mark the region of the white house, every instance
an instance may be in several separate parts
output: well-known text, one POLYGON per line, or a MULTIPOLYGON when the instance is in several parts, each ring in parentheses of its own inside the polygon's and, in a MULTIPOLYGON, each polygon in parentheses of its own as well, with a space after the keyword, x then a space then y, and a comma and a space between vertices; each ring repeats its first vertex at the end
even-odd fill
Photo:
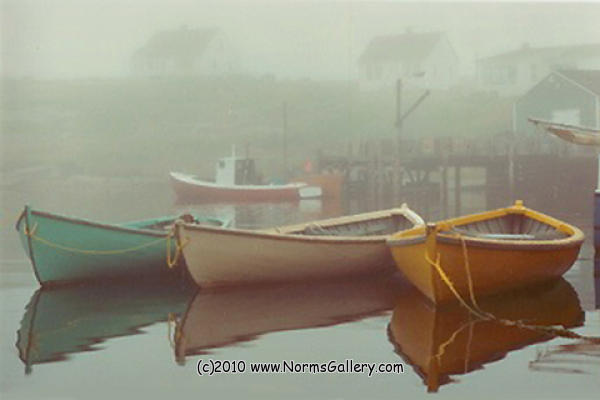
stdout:
POLYGON ((216 29, 190 29, 185 26, 179 29, 159 32, 154 35, 141 47, 134 53, 132 63, 134 73, 147 76, 200 75, 224 75, 239 72, 240 68, 239 57, 226 36, 220 31, 216 29))
POLYGON ((363 52, 358 61, 359 67, 360 87, 368 89, 388 86, 395 83, 398 78, 409 84, 429 89, 445 89, 457 83, 459 60, 456 53, 445 35, 439 32, 417 33, 408 31, 403 34, 377 37, 373 38, 363 52))
POLYGON ((569 46, 542 47, 536 48, 524 44, 521 48, 494 56, 477 60, 477 71, 479 87, 484 90, 494 91, 503 96, 518 96, 523 94, 542 79, 553 71, 562 70, 585 70, 600 69, 600 44, 592 44, 569 46))

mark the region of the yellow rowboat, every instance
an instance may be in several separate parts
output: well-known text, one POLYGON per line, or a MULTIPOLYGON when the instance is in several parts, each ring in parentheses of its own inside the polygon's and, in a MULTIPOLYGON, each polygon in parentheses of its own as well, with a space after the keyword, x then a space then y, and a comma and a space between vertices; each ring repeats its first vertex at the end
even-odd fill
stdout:
POLYGON ((510 292, 510 296, 498 295, 486 297, 479 302, 481 308, 506 322, 473 318, 465 308, 456 303, 435 307, 415 290, 406 290, 401 293, 394 309, 388 329, 388 337, 395 350, 421 377, 429 392, 437 392, 441 385, 459 381, 453 377, 481 369, 487 364, 503 359, 509 352, 554 338, 553 329, 557 327, 572 328, 581 326, 584 321, 584 315, 576 291, 562 277, 554 281, 528 288, 510 292), (511 324, 510 320, 521 323, 511 324))
POLYGON ((423 223, 422 218, 404 205, 398 208, 262 230, 223 229, 178 221, 176 225, 176 236, 190 275, 199 286, 217 286, 256 283, 289 281, 382 272, 393 269, 393 262, 385 241, 391 234, 423 223))
POLYGON ((411 282, 434 303, 441 303, 460 298, 473 301, 476 297, 558 277, 568 270, 575 261, 584 238, 581 229, 525 207, 521 201, 517 201, 514 206, 451 219, 401 232, 389 238, 388 243, 397 266, 411 282))

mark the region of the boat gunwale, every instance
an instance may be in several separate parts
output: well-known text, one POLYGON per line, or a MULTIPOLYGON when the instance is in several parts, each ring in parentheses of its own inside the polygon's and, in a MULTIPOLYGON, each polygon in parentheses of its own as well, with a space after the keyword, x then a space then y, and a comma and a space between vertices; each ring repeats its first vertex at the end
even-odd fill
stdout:
POLYGON ((193 224, 183 223, 178 221, 177 225, 182 227, 187 230, 197 232, 202 231, 205 233, 216 234, 228 236, 241 236, 250 237, 258 239, 277 240, 287 241, 306 242, 330 243, 343 244, 349 244, 380 243, 385 244, 388 235, 381 235, 365 237, 324 235, 301 235, 293 234, 258 231, 229 228, 223 228, 204 226, 200 226, 193 224))
POLYGON ((213 181, 209 181, 196 178, 196 175, 177 172, 170 172, 170 177, 177 182, 182 184, 214 189, 233 191, 245 191, 249 190, 268 191, 277 191, 281 190, 290 191, 297 191, 300 189, 308 186, 308 184, 303 182, 297 182, 282 184, 240 185, 235 184, 233 185, 227 185, 219 184, 213 181))
MULTIPOLYGON (((527 250, 551 250, 559 248, 574 247, 580 246, 586 237, 579 228, 534 210, 518 205, 514 205, 509 207, 458 217, 436 222, 436 239, 441 243, 460 244, 463 239, 468 246, 491 248, 500 248, 508 250, 522 249, 527 250), (548 225, 568 235, 567 237, 554 239, 523 240, 486 238, 469 236, 451 232, 447 233, 441 229, 448 230, 454 227, 482 221, 507 215, 524 215, 529 218, 548 225)), ((391 247, 404 246, 424 242, 426 237, 425 227, 416 227, 403 233, 405 236, 396 237, 398 233, 389 238, 387 242, 391 247)))
MULTIPOLYGON (((31 209, 30 212, 35 215, 47 218, 80 225, 90 226, 92 227, 117 231, 134 234, 158 237, 167 237, 170 232, 166 231, 162 232, 145 229, 131 228, 115 224, 111 224, 96 222, 75 217, 72 217, 41 211, 31 209)), ((173 222, 175 222, 178 217, 173 217, 173 222)))
POLYGON ((265 239, 302 242, 311 242, 341 244, 385 243, 391 234, 382 235, 360 236, 320 235, 296 234, 291 233, 308 227, 314 224, 327 224, 328 227, 356 222, 368 221, 377 217, 391 217, 395 215, 400 215, 406 218, 412 223, 415 223, 406 216, 407 210, 414 214, 414 212, 407 208, 397 208, 393 209, 364 213, 351 216, 345 216, 318 221, 314 221, 281 227, 258 230, 252 230, 212 227, 186 223, 180 220, 175 223, 191 231, 204 231, 215 234, 243 236, 265 239))

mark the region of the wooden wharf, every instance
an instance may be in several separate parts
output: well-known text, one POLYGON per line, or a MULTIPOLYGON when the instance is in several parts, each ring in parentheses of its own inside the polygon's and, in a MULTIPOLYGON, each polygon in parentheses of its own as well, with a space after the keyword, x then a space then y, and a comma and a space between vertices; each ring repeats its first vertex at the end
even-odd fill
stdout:
POLYGON ((318 154, 316 166, 318 171, 322 173, 337 171, 345 176, 344 194, 346 198, 368 197, 373 204, 381 204, 385 202, 417 204, 427 199, 429 204, 439 202, 440 218, 459 215, 463 207, 463 197, 466 192, 477 190, 484 192, 486 208, 502 207, 518 198, 541 209, 555 207, 557 203, 571 204, 576 209, 585 209, 592 200, 588 194, 593 192, 597 179, 596 156, 591 153, 570 151, 563 146, 542 148, 535 143, 523 143, 513 144, 511 135, 507 134, 480 139, 440 138, 416 141, 405 140, 398 145, 391 139, 370 140, 347 145, 345 154, 318 154))

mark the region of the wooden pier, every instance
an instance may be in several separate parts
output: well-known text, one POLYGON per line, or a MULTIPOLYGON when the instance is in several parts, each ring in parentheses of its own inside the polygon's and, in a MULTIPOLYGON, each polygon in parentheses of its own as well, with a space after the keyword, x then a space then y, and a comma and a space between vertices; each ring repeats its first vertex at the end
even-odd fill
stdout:
POLYGON ((444 218, 460 214, 463 209, 463 196, 471 190, 484 190, 486 208, 502 207, 518 198, 541 209, 555 207, 559 203, 574 209, 584 209, 592 200, 584 197, 593 192, 596 182, 596 158, 591 154, 571 154, 560 148, 541 150, 533 146, 512 146, 510 135, 499 135, 489 138, 473 140, 446 138, 416 141, 402 141, 399 146, 391 139, 362 141, 356 145, 348 144, 345 154, 318 154, 316 167, 321 172, 338 172, 345 176, 344 192, 347 198, 367 197, 372 204, 381 204, 385 202, 418 204, 426 199, 428 204, 439 203, 440 217, 444 218))

